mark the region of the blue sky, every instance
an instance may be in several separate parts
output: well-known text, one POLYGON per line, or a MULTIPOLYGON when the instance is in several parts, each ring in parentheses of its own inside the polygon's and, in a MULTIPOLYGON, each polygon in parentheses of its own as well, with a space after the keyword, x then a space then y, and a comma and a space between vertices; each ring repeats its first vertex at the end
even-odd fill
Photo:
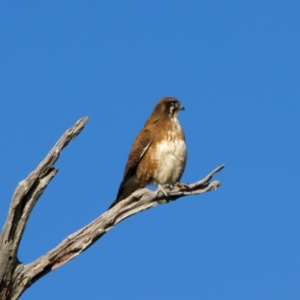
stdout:
POLYGON ((300 248, 299 189, 300 39, 300 3, 295 1, 33 1, 1 2, 0 7, 0 78, 1 165, 1 199, 0 222, 4 222, 12 194, 18 182, 26 177, 48 152, 63 132, 86 114, 90 119, 84 131, 65 149, 56 165, 59 172, 35 207, 25 232, 18 257, 25 263, 31 262, 55 246, 68 235, 94 219, 106 210, 116 195, 131 144, 158 100, 167 95, 179 98, 187 110, 178 116, 186 134, 189 158, 182 182, 195 182, 223 162, 227 167, 215 177, 223 182, 221 188, 215 192, 182 199, 174 203, 160 206, 127 219, 116 227, 80 256, 41 279, 25 292, 21 299, 300 299, 300 248))

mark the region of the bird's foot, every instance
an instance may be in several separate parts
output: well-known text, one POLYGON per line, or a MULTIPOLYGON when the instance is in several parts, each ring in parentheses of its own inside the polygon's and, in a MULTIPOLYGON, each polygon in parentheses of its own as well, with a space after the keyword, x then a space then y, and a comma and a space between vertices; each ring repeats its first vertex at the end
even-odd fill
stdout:
POLYGON ((171 190, 173 187, 171 184, 165 184, 164 183, 163 188, 171 190))
POLYGON ((180 189, 181 191, 185 191, 190 190, 190 188, 188 184, 186 183, 182 183, 179 182, 175 183, 174 187, 176 187, 180 189))

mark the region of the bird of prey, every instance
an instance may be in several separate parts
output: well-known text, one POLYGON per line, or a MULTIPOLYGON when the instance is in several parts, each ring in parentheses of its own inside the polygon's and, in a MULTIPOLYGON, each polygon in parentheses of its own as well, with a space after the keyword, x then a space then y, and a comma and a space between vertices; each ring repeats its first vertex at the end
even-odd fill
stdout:
POLYGON ((187 151, 186 147, 185 136, 177 117, 179 111, 185 108, 178 99, 171 97, 165 97, 158 102, 150 116, 147 120, 143 128, 138 134, 133 144, 129 154, 122 181, 120 185, 116 199, 109 208, 113 207, 118 202, 126 198, 138 189, 150 184, 158 186, 157 194, 160 191, 167 195, 162 186, 164 184, 174 185, 180 180, 185 168, 187 157, 187 151))

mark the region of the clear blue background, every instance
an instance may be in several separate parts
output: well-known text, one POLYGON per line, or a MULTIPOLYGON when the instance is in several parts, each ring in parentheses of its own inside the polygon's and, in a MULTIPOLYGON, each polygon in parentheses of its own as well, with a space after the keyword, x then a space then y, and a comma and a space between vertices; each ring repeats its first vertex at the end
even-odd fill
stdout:
POLYGON ((226 168, 215 177, 223 182, 219 190, 204 195, 185 198, 168 205, 163 205, 132 217, 121 223, 80 256, 39 280, 23 294, 22 299, 283 299, 300 299, 299 141, 300 83, 300 1, 146 1, 2 1, 0 7, 0 48, 1 196, 0 222, 4 222, 12 194, 18 182, 25 178, 45 156, 64 131, 86 114, 90 119, 84 131, 64 151, 56 165, 60 170, 34 209, 24 235, 19 255, 20 260, 25 263, 31 262, 55 246, 68 235, 93 220, 106 210, 116 195, 131 144, 158 100, 167 95, 179 98, 187 109, 179 117, 186 134, 189 156, 182 182, 195 182, 220 164, 226 164, 226 168))

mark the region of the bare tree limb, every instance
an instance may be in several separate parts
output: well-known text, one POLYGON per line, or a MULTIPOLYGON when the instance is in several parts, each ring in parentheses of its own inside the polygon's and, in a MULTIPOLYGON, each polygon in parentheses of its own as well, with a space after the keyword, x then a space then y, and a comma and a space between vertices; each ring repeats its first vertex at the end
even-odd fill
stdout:
POLYGON ((53 249, 30 264, 24 265, 18 261, 17 252, 28 218, 36 202, 53 177, 56 175, 57 171, 53 166, 63 148, 75 137, 81 132, 88 119, 82 117, 73 127, 66 131, 47 156, 33 172, 23 181, 19 183, 13 196, 7 219, 0 237, 0 299, 17 299, 29 286, 48 273, 69 261, 87 249, 107 232, 116 225, 126 218, 140 212, 164 203, 170 202, 186 196, 200 194, 217 189, 221 183, 217 180, 211 181, 212 177, 218 172, 224 168, 224 164, 217 168, 201 180, 192 184, 182 184, 171 189, 166 187, 164 188, 167 192, 168 198, 163 195, 159 195, 147 189, 141 189, 135 192, 127 198, 118 203, 89 224, 69 236, 53 249))
POLYGON ((14 271, 20 264, 17 257, 17 252, 24 230, 30 214, 34 206, 52 178, 55 176, 58 170, 53 167, 64 147, 81 132, 89 118, 85 117, 77 121, 75 125, 66 131, 45 158, 31 174, 24 180, 19 183, 13 195, 7 218, 0 236, 0 299, 10 299, 11 292, 11 284, 14 271))

